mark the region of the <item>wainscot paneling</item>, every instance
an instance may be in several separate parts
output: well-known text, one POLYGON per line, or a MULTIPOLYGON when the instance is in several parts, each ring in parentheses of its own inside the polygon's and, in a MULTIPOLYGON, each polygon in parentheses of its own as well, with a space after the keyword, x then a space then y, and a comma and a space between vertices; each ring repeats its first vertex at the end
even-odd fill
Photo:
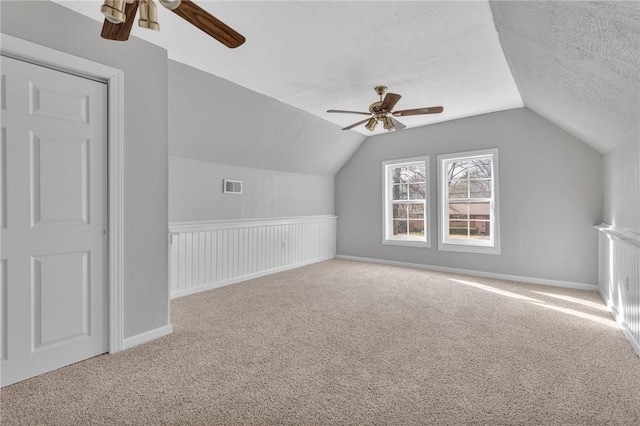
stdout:
POLYGON ((334 258, 336 250, 336 216, 310 216, 304 217, 226 221, 184 222, 170 224, 170 277, 172 298, 226 285, 308 264, 334 258))
POLYGON ((605 223, 596 227, 600 231, 599 240, 599 292, 636 352, 640 355, 640 236, 626 231, 620 230, 605 223))

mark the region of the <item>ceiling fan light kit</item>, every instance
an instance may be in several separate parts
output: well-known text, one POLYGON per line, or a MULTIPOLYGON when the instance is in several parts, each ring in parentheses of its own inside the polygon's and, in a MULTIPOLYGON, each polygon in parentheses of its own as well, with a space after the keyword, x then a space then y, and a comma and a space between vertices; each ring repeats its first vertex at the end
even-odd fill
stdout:
POLYGON ((349 130, 366 122, 365 128, 373 133, 379 121, 383 122, 383 128, 388 131, 395 130, 402 130, 407 126, 392 117, 395 116, 402 116, 428 114, 440 113, 444 110, 442 106, 412 109, 409 110, 393 111, 393 109, 402 96, 392 93, 387 93, 387 86, 376 86, 374 89, 381 99, 373 103, 369 107, 369 113, 364 112, 332 109, 327 111, 327 113, 343 113, 352 114, 371 115, 371 118, 360 121, 344 128, 341 130, 349 130), (389 114, 393 115, 390 118, 389 114))
POLYGON ((368 120, 367 124, 364 127, 373 132, 374 131, 376 126, 377 126, 377 122, 378 122, 376 117, 372 117, 372 118, 368 120))
POLYGON ((101 12, 105 17, 108 21, 114 24, 119 24, 126 21, 125 6, 125 0, 105 0, 103 5, 101 7, 101 12))
POLYGON ((159 1, 165 8, 169 10, 173 10, 179 7, 181 3, 181 0, 159 0, 159 1))
MULTIPOLYGON (((100 10, 105 16, 101 37, 109 40, 122 41, 128 40, 138 7, 140 8, 140 18, 138 22, 139 26, 148 29, 158 31, 160 27, 157 18, 157 9, 153 0, 105 0, 100 10)), ((163 6, 210 36, 214 38, 229 48, 236 48, 245 42, 246 38, 213 16, 190 0, 159 0, 163 6)))
POLYGON ((382 120, 384 129, 388 130, 394 130, 395 128, 393 121, 386 115, 382 117, 382 120))
POLYGON ((157 11, 155 3, 151 0, 141 0, 139 8, 140 8, 140 18, 138 22, 138 25, 143 28, 150 29, 155 31, 159 31, 160 27, 157 21, 157 11))

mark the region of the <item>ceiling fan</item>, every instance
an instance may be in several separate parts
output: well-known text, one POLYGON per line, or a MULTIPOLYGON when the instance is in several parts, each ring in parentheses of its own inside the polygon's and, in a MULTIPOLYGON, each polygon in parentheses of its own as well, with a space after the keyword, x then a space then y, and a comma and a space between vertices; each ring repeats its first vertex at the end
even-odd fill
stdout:
MULTIPOLYGON (((105 19, 100 37, 111 40, 124 41, 128 39, 139 7, 140 13, 139 26, 156 31, 159 30, 156 6, 153 0, 105 0, 100 11, 105 15, 105 19)), ((228 47, 235 48, 243 44, 246 40, 243 36, 198 6, 190 0, 158 0, 163 6, 228 47)))
POLYGON ((350 111, 342 110, 328 110, 327 113, 337 113, 358 114, 370 116, 369 118, 362 120, 344 128, 341 130, 348 130, 358 126, 366 122, 365 128, 373 132, 379 121, 382 122, 384 127, 387 131, 403 129, 407 127, 393 117, 440 113, 444 110, 442 106, 429 107, 412 109, 405 110, 393 111, 394 107, 401 97, 400 95, 392 93, 386 93, 388 87, 384 86, 376 86, 374 90, 380 97, 380 101, 372 103, 369 107, 369 112, 350 111), (385 92, 386 96, 383 99, 385 92))

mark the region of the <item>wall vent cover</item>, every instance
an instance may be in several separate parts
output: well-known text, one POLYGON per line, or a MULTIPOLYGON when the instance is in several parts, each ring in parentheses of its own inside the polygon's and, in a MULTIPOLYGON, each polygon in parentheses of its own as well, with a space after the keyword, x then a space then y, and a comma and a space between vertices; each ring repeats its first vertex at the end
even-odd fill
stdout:
POLYGON ((242 194, 242 181, 229 180, 225 179, 223 181, 223 193, 238 194, 242 194))

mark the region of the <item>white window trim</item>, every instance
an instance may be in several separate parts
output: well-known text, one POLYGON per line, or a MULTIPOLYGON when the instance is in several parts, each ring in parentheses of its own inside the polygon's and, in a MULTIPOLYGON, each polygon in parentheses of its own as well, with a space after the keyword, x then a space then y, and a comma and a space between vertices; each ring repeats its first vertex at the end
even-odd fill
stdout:
POLYGON ((427 248, 431 248, 431 237, 430 233, 431 223, 431 217, 430 212, 431 208, 430 197, 430 156, 421 156, 401 159, 382 161, 382 197, 383 201, 382 224, 382 244, 387 245, 403 246, 427 248), (388 230, 392 229, 390 221, 392 216, 391 203, 391 188, 388 182, 388 172, 390 166, 407 165, 412 163, 423 163, 425 167, 425 184, 426 188, 425 205, 425 234, 424 232, 425 240, 420 240, 410 237, 390 237, 388 230))
POLYGON ((438 249, 444 251, 449 251, 490 254, 500 254, 500 231, 499 208, 499 163, 498 148, 484 150, 472 151, 438 155, 438 212, 439 216, 438 225, 438 249), (449 240, 445 241, 444 231, 447 227, 448 217, 448 205, 445 198, 446 186, 447 179, 446 170, 443 166, 445 161, 453 158, 462 159, 485 156, 493 155, 493 201, 492 206, 493 214, 491 224, 493 243, 491 246, 465 241, 453 243, 449 240))

